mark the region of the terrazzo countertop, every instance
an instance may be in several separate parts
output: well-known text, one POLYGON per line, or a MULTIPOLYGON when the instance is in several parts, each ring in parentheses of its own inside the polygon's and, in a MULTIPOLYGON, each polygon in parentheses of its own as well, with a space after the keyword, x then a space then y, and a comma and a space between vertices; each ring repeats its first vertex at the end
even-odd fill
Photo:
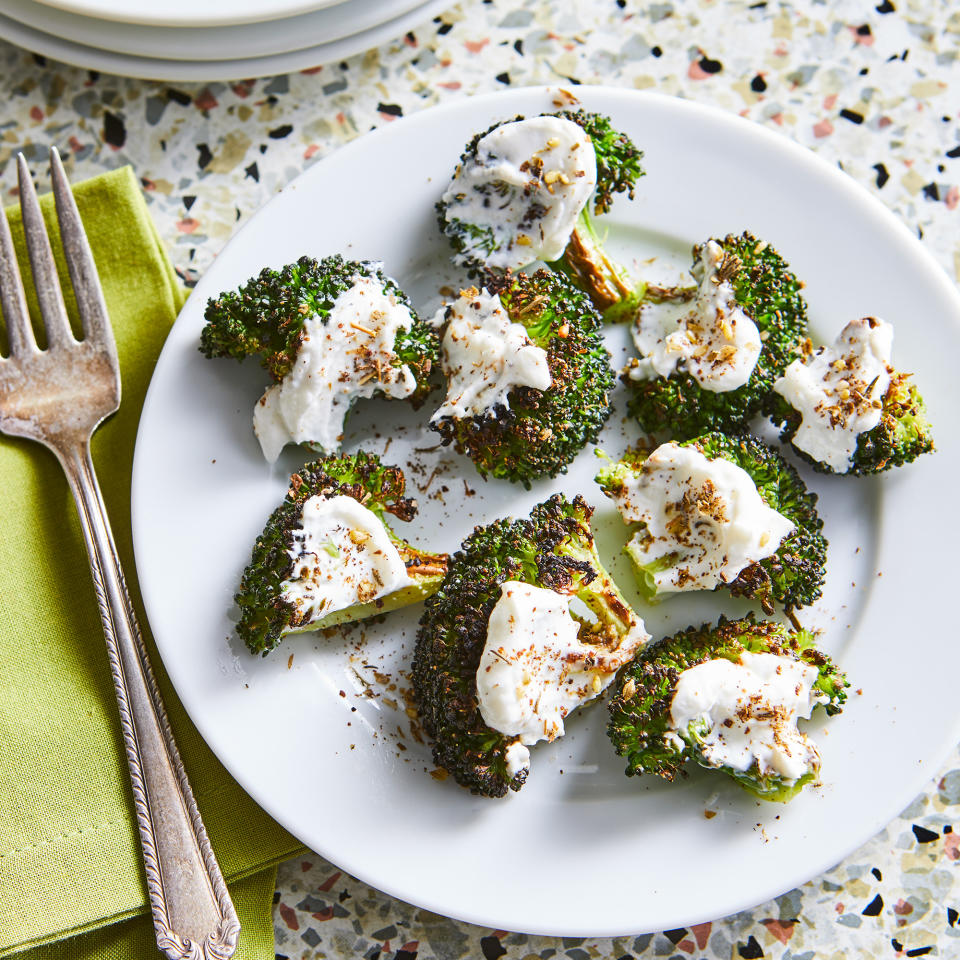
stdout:
MULTIPOLYGON (((95 74, 43 60, 0 41, 0 96, 7 105, 0 123, 0 181, 8 195, 14 191, 13 152, 22 148, 42 178, 48 144, 58 144, 73 180, 131 163, 147 192, 155 220, 184 282, 193 284, 240 223, 304 168, 371 128, 436 104, 515 85, 600 83, 681 96, 750 118, 839 165, 898 215, 955 282, 960 281, 960 129, 958 57, 960 13, 946 2, 748 2, 691 0, 639 3, 634 0, 477 0, 457 6, 394 42, 346 61, 287 76, 203 85, 152 83, 95 74)), ((888 828, 829 873, 750 911, 696 927, 610 940, 544 938, 490 930, 452 921, 385 897, 315 855, 292 861, 280 869, 275 909, 277 957, 451 960, 455 958, 677 958, 815 960, 849 956, 960 956, 960 841, 951 824, 960 817, 960 756, 956 750, 926 790, 888 828)))

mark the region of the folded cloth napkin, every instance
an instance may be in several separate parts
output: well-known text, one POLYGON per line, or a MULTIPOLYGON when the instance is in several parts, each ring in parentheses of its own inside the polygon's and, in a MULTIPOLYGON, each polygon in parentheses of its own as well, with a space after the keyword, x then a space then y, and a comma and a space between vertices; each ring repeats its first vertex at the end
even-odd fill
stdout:
MULTIPOLYGON (((153 938, 115 697, 82 536, 71 496, 55 458, 36 443, 0 436, 0 821, 0 958, 31 947, 38 958, 136 958, 152 956, 153 938)), ((276 863, 297 853, 302 847, 255 805, 216 760, 186 716, 164 674, 139 605, 132 550, 129 513, 132 454, 142 402, 155 361, 185 295, 161 245, 137 181, 129 167, 77 184, 75 195, 99 271, 118 346, 123 398, 119 412, 96 432, 92 450, 116 539, 181 753, 214 850, 233 893, 243 929, 237 955, 244 958, 274 957, 270 912, 276 863)), ((19 210, 7 211, 26 278, 19 210)), ((51 237, 58 233, 49 195, 42 201, 51 237)), ((65 263, 58 260, 62 285, 69 292, 65 263)))

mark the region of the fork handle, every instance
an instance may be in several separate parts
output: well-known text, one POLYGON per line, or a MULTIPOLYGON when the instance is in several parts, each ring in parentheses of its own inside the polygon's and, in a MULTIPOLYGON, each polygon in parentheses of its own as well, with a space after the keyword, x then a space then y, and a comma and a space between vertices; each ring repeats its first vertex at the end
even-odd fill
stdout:
POLYGON ((203 825, 176 746, 125 583, 103 500, 90 455, 88 439, 60 445, 56 451, 78 507, 102 620, 126 748, 152 914, 159 949, 172 960, 223 960, 233 955, 241 926, 203 825))

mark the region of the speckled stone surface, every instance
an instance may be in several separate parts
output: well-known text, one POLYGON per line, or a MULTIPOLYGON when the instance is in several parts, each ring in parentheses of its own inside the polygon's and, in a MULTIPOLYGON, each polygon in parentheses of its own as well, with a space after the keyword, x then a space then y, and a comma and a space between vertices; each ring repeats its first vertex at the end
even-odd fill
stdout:
MULTIPOLYGON (((317 70, 239 83, 198 85, 150 83, 100 75, 44 61, 0 41, 0 183, 9 196, 14 184, 13 152, 23 148, 42 182, 47 145, 57 143, 75 180, 129 162, 145 186, 157 224, 185 281, 193 283, 240 223, 301 170, 372 127, 435 104, 513 85, 602 83, 687 97, 750 118, 816 151, 860 182, 901 218, 955 282, 960 282, 960 10, 944 0, 749 2, 694 0, 641 3, 631 0, 477 0, 457 6, 393 43, 317 70)), ((954 752, 936 779, 894 823, 832 871, 756 909, 697 927, 609 940, 550 939, 495 931, 448 920, 385 897, 315 855, 283 865, 275 905, 277 952, 281 957, 452 960, 458 958, 602 957, 815 960, 847 956, 960 956, 960 841, 951 826, 960 819, 960 754, 954 752)))

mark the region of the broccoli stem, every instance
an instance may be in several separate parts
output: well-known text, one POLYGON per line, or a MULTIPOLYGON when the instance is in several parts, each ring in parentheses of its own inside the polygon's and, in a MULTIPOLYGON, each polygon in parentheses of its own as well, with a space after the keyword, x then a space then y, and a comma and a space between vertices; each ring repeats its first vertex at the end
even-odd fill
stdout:
POLYGON ((617 323, 632 320, 644 298, 647 284, 633 281, 627 270, 606 253, 603 242, 597 232, 588 205, 580 213, 569 242, 561 258, 548 264, 551 268, 564 274, 589 296, 602 315, 605 322, 617 323))

